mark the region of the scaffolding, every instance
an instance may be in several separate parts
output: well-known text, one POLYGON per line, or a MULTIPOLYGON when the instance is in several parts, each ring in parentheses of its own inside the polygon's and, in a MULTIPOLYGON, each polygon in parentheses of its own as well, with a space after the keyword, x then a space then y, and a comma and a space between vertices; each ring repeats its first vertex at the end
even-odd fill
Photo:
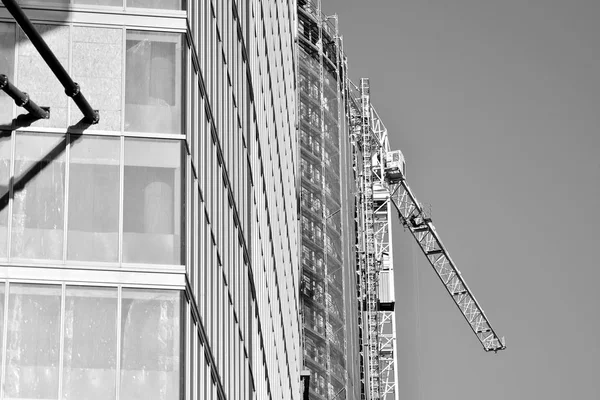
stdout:
POLYGON ((343 201, 348 187, 341 160, 346 138, 342 135, 344 128, 343 71, 336 17, 322 15, 320 1, 298 0, 298 85, 301 191, 302 277, 303 346, 305 369, 311 373, 309 398, 320 400, 336 400, 353 399, 348 390, 354 384, 348 373, 347 353, 348 339, 347 325, 348 293, 347 266, 351 260, 349 248, 344 247, 349 226, 349 205, 343 201))

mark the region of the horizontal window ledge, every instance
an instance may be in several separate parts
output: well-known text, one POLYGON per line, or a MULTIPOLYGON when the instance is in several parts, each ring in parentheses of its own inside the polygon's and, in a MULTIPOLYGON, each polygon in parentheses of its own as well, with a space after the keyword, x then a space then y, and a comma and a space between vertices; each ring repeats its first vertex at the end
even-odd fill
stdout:
POLYGON ((87 266, 72 267, 58 264, 54 265, 19 265, 0 263, 0 280, 22 281, 86 283, 97 285, 120 285, 184 289, 186 284, 185 269, 182 265, 170 270, 146 270, 127 268, 118 268, 111 269, 87 266))
MULTIPOLYGON (((164 30, 185 32, 187 28, 187 15, 185 11, 145 9, 124 9, 116 7, 102 7, 90 8, 73 6, 68 9, 52 8, 32 5, 22 7, 32 23, 51 23, 70 24, 68 23, 119 26, 126 26, 148 28, 155 30, 164 30)), ((4 8, 0 8, 0 20, 15 21, 9 12, 4 8)))

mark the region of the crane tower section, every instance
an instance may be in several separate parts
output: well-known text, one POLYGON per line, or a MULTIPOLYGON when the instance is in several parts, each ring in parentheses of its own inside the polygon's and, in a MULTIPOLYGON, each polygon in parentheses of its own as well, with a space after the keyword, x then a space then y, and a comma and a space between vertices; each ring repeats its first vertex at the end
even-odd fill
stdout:
POLYGON ((373 168, 385 154, 382 140, 388 133, 370 102, 369 79, 361 79, 359 87, 348 83, 348 104, 350 116, 350 129, 353 148, 353 167, 358 182, 357 205, 357 265, 359 309, 359 326, 362 350, 361 354, 362 398, 369 400, 398 400, 398 395, 396 388, 396 351, 393 265, 391 233, 392 207, 389 201, 389 191, 381 184, 380 173, 373 168))
POLYGON ((400 150, 390 150, 387 130, 370 102, 369 79, 361 79, 359 88, 350 82, 347 89, 351 138, 354 150, 353 167, 358 181, 357 206, 357 264, 359 308, 359 326, 363 349, 361 362, 363 400, 398 400, 396 373, 397 369, 396 350, 394 283, 392 245, 392 210, 396 211, 404 227, 409 230, 465 319, 486 351, 496 351, 505 349, 504 340, 497 335, 442 242, 431 220, 410 189, 406 180, 406 162, 400 150))

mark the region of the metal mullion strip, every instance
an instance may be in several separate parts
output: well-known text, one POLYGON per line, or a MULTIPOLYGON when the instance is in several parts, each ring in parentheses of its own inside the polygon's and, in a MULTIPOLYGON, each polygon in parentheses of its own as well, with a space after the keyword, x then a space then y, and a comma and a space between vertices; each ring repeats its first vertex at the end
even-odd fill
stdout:
POLYGON ((120 115, 121 117, 120 126, 121 134, 122 136, 125 128, 125 101, 126 79, 126 37, 127 33, 125 28, 123 26, 122 31, 122 48, 121 57, 122 55, 121 66, 122 70, 121 73, 121 111, 120 115))
POLYGON ((9 282, 5 282, 5 298, 4 309, 2 338, 0 344, 2 347, 2 364, 1 368, 0 385, 0 398, 4 398, 5 383, 6 365, 6 357, 8 322, 8 300, 9 286, 9 282))
POLYGON ((6 242, 7 250, 7 259, 10 260, 11 253, 12 231, 12 218, 13 202, 14 192, 13 188, 14 176, 14 166, 16 154, 16 133, 14 130, 11 134, 11 149, 10 154, 9 177, 9 197, 8 210, 7 233, 7 244, 6 242))
POLYGON ((123 239, 124 236, 123 231, 124 195, 124 137, 120 137, 120 152, 119 159, 120 157, 119 168, 119 220, 118 243, 118 262, 120 267, 122 267, 123 239))
MULTIPOLYGON (((123 26, 122 31, 122 39, 121 82, 121 111, 120 115, 121 119, 120 124, 121 136, 120 140, 119 169, 119 215, 118 248, 118 262, 121 267, 122 265, 123 241, 123 215, 124 193, 124 139, 123 134, 125 126, 125 101, 126 79, 126 30, 123 26)), ((125 0, 123 0, 123 7, 125 10, 125 0)), ((119 288, 119 297, 121 292, 119 288)), ((117 392, 117 399, 118 397, 118 390, 117 392)))
MULTIPOLYGON (((20 29, 18 24, 13 22, 11 17, 11 23, 12 21, 15 28, 15 32, 14 39, 15 40, 13 66, 14 75, 13 76, 13 80, 17 86, 19 83, 17 78, 18 76, 18 71, 17 66, 18 68, 19 50, 19 31, 20 29)), ((12 116, 16 116, 17 110, 17 106, 15 102, 11 102, 12 112, 12 116)), ((1 21, 4 22, 6 21, 1 21)))
POLYGON ((63 382, 64 360, 64 339, 65 315, 66 293, 66 284, 62 283, 61 286, 61 303, 60 326, 60 331, 59 338, 60 336, 59 349, 59 372, 58 377, 59 381, 58 390, 58 399, 62 399, 63 382))
POLYGON ((183 299, 185 302, 185 307, 180 307, 185 310, 184 312, 184 320, 190 318, 189 324, 185 324, 184 321, 181 321, 180 325, 183 329, 185 336, 185 351, 182 352, 180 348, 180 354, 184 353, 183 354, 185 358, 184 363, 185 367, 185 371, 179 371, 186 377, 185 394, 185 399, 192 400, 193 386, 193 376, 190 375, 190 379, 187 379, 187 375, 193 371, 191 359, 193 355, 189 350, 192 348, 191 341, 192 343, 192 333, 190 328, 188 325, 193 325, 191 318, 190 302, 185 301, 185 296, 184 294, 183 299))
MULTIPOLYGON (((72 65, 73 55, 72 46, 73 48, 73 25, 71 21, 66 25, 69 29, 68 35, 69 39, 68 48, 68 63, 66 68, 70 76, 73 77, 72 65)), ((67 101, 67 126, 71 125, 72 108, 73 102, 71 101, 67 101)))
POLYGON ((63 253, 62 257, 63 263, 66 263, 67 258, 68 234, 68 223, 69 201, 69 197, 70 155, 70 150, 71 136, 68 132, 66 135, 65 164, 65 168, 64 201, 64 206, 63 210, 64 214, 63 219, 63 253))
POLYGON ((120 392, 121 361, 121 334, 122 302, 122 285, 119 285, 117 289, 118 290, 117 303, 117 333, 116 365, 115 372, 116 376, 115 395, 115 399, 119 400, 120 392))
POLYGON ((191 221, 191 209, 193 206, 193 194, 191 186, 188 181, 192 175, 191 161, 188 153, 186 151, 185 158, 185 177, 182 183, 185 187, 185 195, 186 199, 185 216, 181 219, 181 223, 185 224, 185 231, 186 235, 185 242, 186 246, 185 251, 185 256, 186 272, 189 280, 192 275, 191 269, 193 256, 192 255, 192 247, 191 239, 193 228, 193 221, 191 221))

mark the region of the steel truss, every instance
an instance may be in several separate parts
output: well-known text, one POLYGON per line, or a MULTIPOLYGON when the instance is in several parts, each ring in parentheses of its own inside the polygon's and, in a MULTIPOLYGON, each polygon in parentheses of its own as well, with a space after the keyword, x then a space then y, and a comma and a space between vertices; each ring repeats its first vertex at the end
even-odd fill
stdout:
POLYGON ((499 338, 463 278, 460 272, 454 263, 436 231, 431 219, 426 216, 422 207, 418 202, 403 178, 398 184, 389 185, 390 199, 397 210, 403 224, 411 233, 416 240, 424 254, 444 285, 446 289, 486 351, 496 351, 505 349, 504 340, 499 338))
MULTIPOLYGON (((379 156, 373 158, 373 174, 376 180, 375 184, 376 190, 381 190, 381 197, 387 197, 397 211, 403 225, 410 231, 428 260, 473 331, 483 346, 485 351, 496 351, 505 349, 504 340, 497 335, 485 315, 449 254, 436 231, 432 221, 416 198, 412 193, 404 176, 405 171, 401 171, 403 177, 397 182, 391 183, 386 175, 384 159, 390 150, 387 131, 374 109, 372 109, 372 130, 379 143, 379 156)), ((389 243, 382 240, 380 245, 382 254, 389 248, 389 243)))
POLYGON ((360 301, 359 322, 362 334, 362 344, 363 366, 362 374, 364 387, 362 398, 372 400, 397 400, 396 379, 397 364, 396 355, 396 338, 393 290, 393 271, 391 229, 391 208, 388 189, 381 184, 381 175, 375 167, 374 160, 380 160, 387 150, 387 132, 370 102, 368 79, 361 79, 360 88, 349 83, 348 92, 351 127, 351 139, 354 149, 353 167, 358 179, 358 250, 358 296, 360 301))
POLYGON ((402 170, 399 179, 392 180, 386 173, 386 157, 390 151, 387 130, 370 102, 368 79, 361 79, 360 88, 348 83, 349 110, 351 125, 351 137, 354 150, 353 168, 359 179, 357 199, 359 203, 358 221, 358 270, 359 274, 358 293, 361 305, 359 324, 362 330, 364 367, 363 374, 363 399, 398 400, 397 383, 397 365, 392 244, 392 208, 397 211, 402 223, 412 234, 457 306, 486 351, 496 351, 505 349, 504 340, 499 338, 442 243, 431 220, 410 190, 402 170), (372 298, 374 292, 378 296, 375 303, 372 298), (377 330, 371 329, 376 324, 377 330))

